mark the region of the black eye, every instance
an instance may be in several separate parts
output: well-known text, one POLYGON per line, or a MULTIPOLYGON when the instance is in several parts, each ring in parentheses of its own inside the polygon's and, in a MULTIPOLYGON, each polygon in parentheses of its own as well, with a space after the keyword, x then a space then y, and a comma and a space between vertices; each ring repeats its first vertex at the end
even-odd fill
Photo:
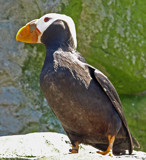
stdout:
POLYGON ((45 19, 44 17, 44 22, 47 22, 51 19, 47 17, 45 19))

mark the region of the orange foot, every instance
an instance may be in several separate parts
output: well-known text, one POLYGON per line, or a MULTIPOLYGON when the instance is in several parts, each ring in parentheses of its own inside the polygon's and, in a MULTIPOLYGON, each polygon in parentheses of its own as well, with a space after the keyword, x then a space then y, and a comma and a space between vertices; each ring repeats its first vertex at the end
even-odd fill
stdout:
POLYGON ((72 144, 72 149, 68 150, 72 153, 78 153, 79 147, 79 143, 77 142, 75 142, 73 146, 72 144))
POLYGON ((112 151, 113 150, 107 151, 107 150, 103 152, 99 151, 96 152, 103 155, 113 156, 112 151))
POLYGON ((115 138, 115 136, 113 136, 109 135, 108 138, 109 144, 107 150, 103 152, 99 152, 101 151, 97 152, 98 153, 104 155, 106 155, 113 156, 112 151, 113 145, 115 138))

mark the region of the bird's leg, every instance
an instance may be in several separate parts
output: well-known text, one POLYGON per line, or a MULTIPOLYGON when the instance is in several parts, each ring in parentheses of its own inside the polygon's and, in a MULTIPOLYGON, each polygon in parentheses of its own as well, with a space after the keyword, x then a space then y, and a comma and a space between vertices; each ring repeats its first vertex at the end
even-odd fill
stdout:
POLYGON ((68 150, 72 153, 78 153, 79 148, 79 144, 77 140, 72 146, 72 149, 68 150))
POLYGON ((109 144, 107 150, 103 152, 96 152, 103 155, 105 155, 109 154, 109 156, 112 156, 112 151, 113 145, 115 138, 115 136, 113 136, 109 135, 108 138, 109 144))

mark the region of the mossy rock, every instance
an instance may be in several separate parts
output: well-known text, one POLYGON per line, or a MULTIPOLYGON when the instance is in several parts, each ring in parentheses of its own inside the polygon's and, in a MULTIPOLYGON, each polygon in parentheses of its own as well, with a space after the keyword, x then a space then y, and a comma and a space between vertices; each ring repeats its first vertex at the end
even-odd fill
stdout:
POLYGON ((96 67, 106 74, 115 86, 120 94, 133 94, 137 93, 142 92, 146 89, 146 51, 146 38, 146 25, 144 20, 146 19, 145 9, 144 6, 146 6, 146 1, 122 1, 104 0, 106 1, 98 0, 89 1, 87 0, 82 1, 80 0, 73 0, 64 8, 63 8, 62 12, 70 16, 74 19, 76 26, 77 30, 78 44, 78 49, 84 56, 89 63, 95 67, 96 67))
POLYGON ((136 137, 140 144, 140 150, 146 151, 146 142, 145 144, 146 136, 146 118, 146 95, 141 95, 143 96, 121 96, 121 98, 125 115, 126 118, 131 132, 134 137, 136 137))

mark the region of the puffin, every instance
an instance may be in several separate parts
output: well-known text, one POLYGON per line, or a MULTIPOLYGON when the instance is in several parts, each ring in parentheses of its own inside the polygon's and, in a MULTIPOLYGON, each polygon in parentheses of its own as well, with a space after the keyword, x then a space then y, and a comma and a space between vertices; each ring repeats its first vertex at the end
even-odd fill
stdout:
POLYGON ((72 153, 79 153, 79 144, 91 145, 99 150, 98 153, 104 155, 118 155, 127 154, 126 149, 130 155, 131 154, 134 146, 138 148, 140 147, 139 143, 132 135, 130 131, 124 114, 119 96, 116 90, 108 78, 99 70, 88 64, 82 55, 76 50, 77 46, 76 32, 75 25, 71 17, 63 14, 49 13, 40 18, 32 20, 23 27, 18 30, 15 40, 27 43, 42 43, 46 48, 46 55, 41 73, 40 74, 40 87, 44 96, 52 110, 61 123, 65 131, 71 142, 72 147, 69 151, 72 153))

